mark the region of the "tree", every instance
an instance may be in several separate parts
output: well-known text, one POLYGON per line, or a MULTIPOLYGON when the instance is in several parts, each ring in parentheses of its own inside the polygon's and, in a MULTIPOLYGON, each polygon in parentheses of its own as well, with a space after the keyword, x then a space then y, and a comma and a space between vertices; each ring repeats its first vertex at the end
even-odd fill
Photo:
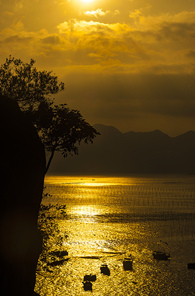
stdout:
POLYGON ((69 109, 66 104, 55 105, 52 95, 64 90, 64 82, 59 82, 57 76, 53 75, 52 71, 38 71, 34 65, 36 60, 31 59, 29 63, 25 63, 19 59, 9 56, 4 64, 1 65, 0 70, 0 91, 2 95, 5 95, 17 101, 20 109, 24 112, 25 116, 29 118, 36 128, 42 141, 45 146, 45 149, 51 153, 46 168, 46 173, 47 173, 54 155, 55 151, 60 151, 65 158, 69 154, 78 154, 78 146, 82 140, 86 143, 93 142, 93 139, 99 134, 82 116, 78 110, 69 109))
POLYGON ((53 75, 51 71, 38 71, 34 65, 36 60, 31 59, 29 63, 25 63, 20 60, 13 57, 9 56, 4 64, 1 65, 0 70, 0 90, 2 95, 6 95, 17 101, 22 111, 28 110, 32 111, 37 109, 40 103, 44 102, 49 104, 53 102, 52 95, 64 90, 64 82, 59 82, 57 76, 53 75))
POLYGON ((49 168, 54 155, 55 151, 60 151, 65 158, 69 154, 78 154, 78 145, 82 140, 86 143, 93 142, 93 138, 99 133, 87 122, 83 118, 79 111, 77 110, 67 108, 65 104, 55 105, 49 106, 44 106, 44 104, 40 104, 39 108, 36 112, 34 123, 41 134, 42 141, 47 149, 51 154, 46 167, 46 173, 49 168))

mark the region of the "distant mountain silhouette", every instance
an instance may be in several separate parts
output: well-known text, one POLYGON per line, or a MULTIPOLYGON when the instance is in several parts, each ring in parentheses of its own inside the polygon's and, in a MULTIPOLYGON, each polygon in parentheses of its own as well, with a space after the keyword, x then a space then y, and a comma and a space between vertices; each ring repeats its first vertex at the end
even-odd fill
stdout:
POLYGON ((190 131, 176 137, 170 137, 159 130, 155 130, 150 132, 135 132, 131 131, 126 133, 121 133, 119 130, 112 126, 106 126, 101 124, 97 124, 93 126, 102 134, 97 137, 92 145, 81 145, 79 151, 79 156, 68 156, 65 160, 57 153, 49 174, 98 174, 103 175, 112 174, 171 174, 175 173, 182 174, 191 174, 195 173, 195 131, 190 131))

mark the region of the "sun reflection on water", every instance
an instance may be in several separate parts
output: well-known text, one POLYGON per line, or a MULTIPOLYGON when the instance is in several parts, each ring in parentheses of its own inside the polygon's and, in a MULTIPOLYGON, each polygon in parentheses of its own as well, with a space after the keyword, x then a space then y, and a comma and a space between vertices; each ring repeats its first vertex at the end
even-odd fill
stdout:
POLYGON ((55 296, 65 295, 72 296, 85 295, 89 293, 84 291, 82 282, 85 274, 95 274, 98 278, 93 284, 93 290, 90 295, 100 296, 137 295, 187 296, 194 295, 193 285, 194 281, 193 274, 188 272, 186 265, 188 261, 195 260, 194 254, 195 240, 195 222, 193 218, 195 206, 195 181, 182 180, 166 178, 126 178, 93 176, 63 177, 64 176, 46 177, 45 184, 52 196, 44 200, 45 203, 58 203, 66 205, 65 216, 59 216, 56 212, 56 222, 63 237, 61 249, 69 252, 62 265, 57 266, 49 271, 38 271, 36 288, 40 295, 55 296), (156 262, 152 255, 157 243, 162 238, 169 244, 171 255, 171 262, 156 262), (133 255, 133 271, 123 271, 123 258, 129 254, 133 255), (101 264, 107 264, 111 272, 110 276, 103 275, 100 271, 101 264))
POLYGON ((92 216, 92 217, 97 215, 101 213, 101 209, 97 207, 94 205, 75 205, 77 206, 72 206, 71 209, 71 214, 78 215, 88 216, 92 216))
POLYGON ((91 186, 102 186, 121 185, 130 185, 137 184, 138 180, 138 178, 132 177, 133 178, 115 177, 110 177, 94 176, 94 178, 91 178, 91 176, 71 176, 73 177, 67 176, 46 176, 45 181, 45 185, 49 184, 68 185, 72 185, 91 186))

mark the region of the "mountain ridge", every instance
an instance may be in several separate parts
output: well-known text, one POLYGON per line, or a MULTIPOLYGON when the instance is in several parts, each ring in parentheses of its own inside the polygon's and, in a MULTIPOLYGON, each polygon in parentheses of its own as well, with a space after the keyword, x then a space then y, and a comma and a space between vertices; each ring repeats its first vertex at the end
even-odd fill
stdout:
POLYGON ((105 129, 110 128, 117 130, 119 133, 124 134, 134 133, 135 134, 154 134, 154 133, 158 134, 165 135, 170 138, 175 138, 185 135, 193 135, 195 134, 195 130, 190 130, 176 136, 170 136, 162 131, 158 129, 156 129, 149 131, 144 132, 142 131, 134 131, 122 132, 117 128, 111 125, 98 124, 94 124, 93 127, 97 129, 107 128, 105 129))
POLYGON ((108 126, 101 124, 95 124, 94 126, 101 135, 97 136, 92 145, 81 144, 79 148, 79 155, 73 157, 69 156, 64 159, 57 153, 57 154, 51 167, 50 174, 97 174, 101 175, 116 174, 174 174, 191 174, 195 173, 195 131, 190 131, 175 137, 171 137, 159 130, 155 130, 148 132, 134 132, 132 131, 123 133, 113 126, 108 126))

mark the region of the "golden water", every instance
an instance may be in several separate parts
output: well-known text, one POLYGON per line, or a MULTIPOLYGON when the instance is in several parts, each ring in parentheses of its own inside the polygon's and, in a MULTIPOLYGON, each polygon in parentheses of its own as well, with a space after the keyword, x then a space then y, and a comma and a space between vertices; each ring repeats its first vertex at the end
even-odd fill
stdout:
MULTIPOLYGON (((195 177, 185 176, 139 177, 109 177, 93 176, 83 177, 51 176, 46 178, 45 183, 46 189, 52 196, 43 199, 43 204, 66 204, 66 214, 60 216, 56 212, 56 220, 62 239, 61 250, 67 250, 69 260, 46 271, 39 266, 37 273, 36 290, 41 295, 76 295, 96 295, 100 296, 115 295, 186 296, 195 295, 195 271, 187 269, 187 263, 195 261, 195 177), (171 254, 171 261, 157 261, 153 259, 152 253, 160 241, 166 242, 164 245, 171 254), (93 284, 93 291, 84 291, 82 282, 85 274, 96 274, 97 279, 93 284), (124 271, 122 262, 125 256, 133 255, 133 271, 124 271), (100 267, 103 263, 107 264, 110 270, 110 276, 101 274, 100 267)), ((52 250, 59 248, 54 239, 52 250)))

